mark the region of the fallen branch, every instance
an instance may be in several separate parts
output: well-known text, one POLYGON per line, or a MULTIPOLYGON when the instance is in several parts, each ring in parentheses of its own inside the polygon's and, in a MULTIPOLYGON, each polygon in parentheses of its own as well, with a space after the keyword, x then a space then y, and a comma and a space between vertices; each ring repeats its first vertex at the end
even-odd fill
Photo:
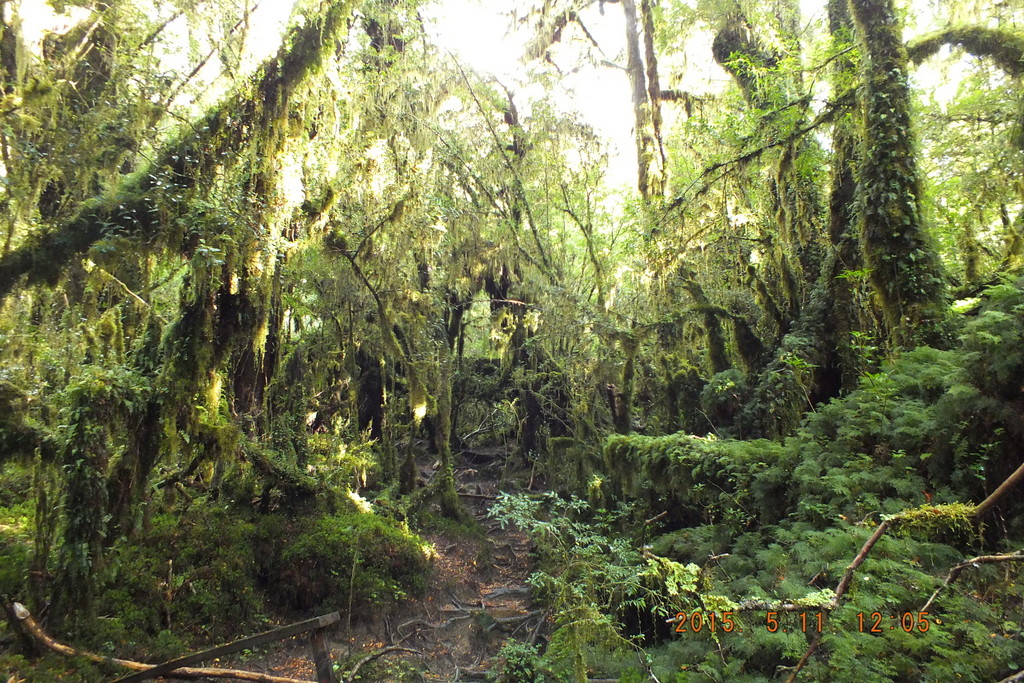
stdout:
POLYGON ((941 592, 943 590, 957 580, 959 576, 965 569, 976 567, 982 564, 986 564, 1019 561, 1024 561, 1024 554, 1019 551, 1011 554, 1001 555, 980 556, 973 558, 955 566, 951 569, 942 585, 938 588, 935 591, 925 604, 919 611, 926 612, 941 592))
POLYGON ((420 618, 410 620, 399 625, 394 631, 400 636, 400 642, 408 638, 411 633, 407 635, 402 633, 403 629, 410 626, 419 625, 432 629, 443 629, 458 621, 471 618, 473 614, 468 614, 453 617, 441 623, 436 624, 428 622, 424 619, 420 618))
POLYGON ((505 617, 492 617, 493 622, 487 629, 487 631, 491 631, 499 626, 507 624, 520 623, 527 621, 535 617, 542 616, 545 614, 540 610, 536 610, 524 614, 505 617))
POLYGON ((476 499, 493 500, 497 500, 498 497, 496 495, 484 494, 465 492, 457 492, 457 496, 476 499))
POLYGON ((526 643, 531 646, 535 644, 539 635, 540 630, 545 622, 546 623, 548 616, 548 612, 545 612, 538 621, 538 622, 533 631, 530 638, 526 643))
POLYGON ((998 683, 1019 683, 1024 681, 1024 669, 1003 679, 998 683))
POLYGON ((504 586, 482 596, 489 600, 494 600, 500 597, 511 595, 524 595, 529 594, 530 590, 528 586, 518 586, 512 587, 504 586))
MULTIPOLYGON (((35 640, 53 652, 70 657, 81 657, 95 662, 111 664, 137 671, 147 671, 157 667, 150 664, 100 655, 75 648, 59 642, 47 634, 35 621, 28 610, 22 604, 15 602, 11 607, 22 626, 35 640)), ((209 678, 232 679, 265 683, 314 683, 316 682, 241 670, 213 668, 195 668, 187 667, 173 670, 173 678, 209 678)))
POLYGON ((824 610, 821 616, 821 621, 822 628, 815 633, 808 648, 788 678, 786 683, 793 683, 800 670, 804 667, 817 648, 821 640, 821 635, 824 629, 824 623, 830 615, 831 610, 838 606, 839 599, 848 589, 857 568, 863 563, 870 551, 886 532, 894 519, 887 519, 880 523, 873 534, 865 543, 858 554, 847 568, 837 588, 830 608, 824 610))

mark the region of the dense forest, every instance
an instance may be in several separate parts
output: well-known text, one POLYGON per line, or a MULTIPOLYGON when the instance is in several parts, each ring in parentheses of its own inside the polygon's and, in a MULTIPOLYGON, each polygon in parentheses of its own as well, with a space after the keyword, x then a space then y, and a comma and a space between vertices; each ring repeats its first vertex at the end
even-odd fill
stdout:
MULTIPOLYGON (((10 682, 113 680, 131 671, 110 658, 152 663, 338 609, 342 621, 331 634, 337 676, 349 680, 629 681, 1024 681, 1024 9, 1017 0, 543 0, 489 7, 518 41, 514 79, 479 68, 440 36, 484 30, 461 17, 472 2, 420 0, 176 0, 0 0, 0 589, 7 618, 0 626, 0 675, 10 682), (529 601, 522 615, 460 605, 439 572, 496 572, 504 555, 530 562, 517 586, 529 601), (477 656, 473 670, 437 664, 456 636, 415 647, 397 632, 440 632, 455 620, 477 656), (611 134, 589 115, 606 104, 572 97, 572 81, 593 79, 627 116, 611 134), (626 163, 628 187, 611 177, 626 163)), ((227 663, 249 671, 264 650, 227 663)))

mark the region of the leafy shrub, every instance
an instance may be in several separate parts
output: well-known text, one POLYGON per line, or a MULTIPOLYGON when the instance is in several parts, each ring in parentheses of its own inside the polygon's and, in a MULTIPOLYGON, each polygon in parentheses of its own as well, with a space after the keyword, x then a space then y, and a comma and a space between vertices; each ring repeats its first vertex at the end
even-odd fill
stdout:
POLYGON ((159 639, 160 632, 166 629, 206 641, 232 637, 259 625, 263 611, 263 600, 256 590, 257 565, 254 555, 255 525, 239 512, 215 507, 193 507, 184 515, 165 514, 155 515, 148 533, 135 541, 124 540, 116 545, 109 561, 110 567, 99 604, 108 615, 103 629, 92 629, 91 642, 98 645, 118 643, 123 654, 125 644, 147 654, 164 653, 168 648, 167 638, 159 639))
POLYGON ((731 369, 716 373, 700 392, 700 402, 701 408, 706 418, 715 429, 721 430, 730 427, 740 413, 750 394, 744 374, 739 369, 731 369))
POLYGON ((518 641, 510 640, 505 643, 497 655, 497 665, 489 672, 486 680, 496 683, 553 683, 561 679, 557 678, 547 665, 540 653, 539 647, 518 641))
POLYGON ((32 503, 28 501, 7 507, 0 507, 0 544, 0 595, 21 596, 24 592, 30 552, 32 503))
POLYGON ((285 543, 272 571, 277 574, 271 580, 283 603, 297 609, 307 609, 326 603, 338 605, 377 603, 389 599, 400 599, 421 593, 425 588, 424 576, 429 566, 429 553, 423 542, 413 534, 395 527, 393 523, 371 513, 341 513, 320 518, 290 541, 285 543))

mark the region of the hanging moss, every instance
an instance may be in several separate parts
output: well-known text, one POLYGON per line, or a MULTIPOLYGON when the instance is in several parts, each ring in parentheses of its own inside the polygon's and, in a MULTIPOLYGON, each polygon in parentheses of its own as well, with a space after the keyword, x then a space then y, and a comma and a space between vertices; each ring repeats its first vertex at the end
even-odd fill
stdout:
POLYGON ((755 373, 763 366, 763 358, 766 351, 764 345, 746 318, 736 315, 732 315, 733 329, 733 337, 736 349, 746 368, 748 373, 755 373))
MULTIPOLYGON (((272 144, 284 130, 279 124, 287 121, 287 107, 291 93, 321 64, 325 54, 334 48, 333 36, 343 27, 351 9, 347 1, 330 1, 308 21, 291 29, 277 55, 268 60, 246 85, 201 120, 185 127, 180 137, 167 145, 152 164, 124 178, 112 196, 97 197, 85 202, 69 222, 28 241, 0 258, 0 297, 6 296, 26 275, 28 284, 54 283, 74 257, 85 253, 90 246, 112 231, 132 235, 144 242, 158 236, 162 229, 160 196, 168 191, 178 195, 205 179, 209 180, 228 152, 237 153, 247 142, 266 134, 272 144)), ((275 164, 274 155, 260 155, 261 163, 275 164)))
POLYGON ((756 108, 765 109, 781 99, 783 93, 764 75, 779 65, 780 57, 774 51, 766 47, 756 38, 756 34, 742 15, 735 15, 727 18, 723 23, 723 27, 716 33, 712 46, 712 53, 716 61, 731 74, 739 85, 747 101, 756 108))
POLYGON ((705 380, 696 368, 684 362, 672 371, 668 384, 670 417, 674 416, 678 423, 678 428, 688 433, 705 433, 708 428, 707 418, 700 413, 700 395, 706 384, 705 380))
POLYGON ((722 326, 721 317, 731 317, 728 311, 719 306, 712 304, 701 285, 695 278, 689 267, 683 266, 681 270, 682 284, 694 299, 696 311, 702 314, 704 321, 704 330, 707 337, 707 350, 711 368, 713 373, 723 372, 731 367, 726 348, 725 336, 722 326))
POLYGON ((31 458, 36 449, 40 449, 41 454, 46 462, 52 462, 59 446, 53 435, 49 433, 33 414, 32 401, 28 392, 21 386, 6 380, 0 380, 0 453, 4 453, 4 459, 16 457, 31 458))
POLYGON ((58 614, 68 614, 80 610, 87 616, 92 614, 94 591, 103 563, 103 545, 108 533, 108 496, 107 481, 108 469, 117 451, 112 435, 119 425, 123 426, 133 413, 137 400, 144 400, 149 390, 148 381, 121 368, 107 369, 90 365, 66 389, 67 405, 64 418, 67 426, 66 439, 59 454, 66 474, 62 505, 61 543, 58 557, 55 584, 59 588, 55 600, 58 614))

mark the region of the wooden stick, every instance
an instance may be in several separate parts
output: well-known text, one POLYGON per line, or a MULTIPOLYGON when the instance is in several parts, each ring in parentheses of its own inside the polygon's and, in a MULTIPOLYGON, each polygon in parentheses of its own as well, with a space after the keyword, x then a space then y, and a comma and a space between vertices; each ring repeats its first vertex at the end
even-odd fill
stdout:
MULTIPOLYGON (((847 568, 845 573, 836 589, 833 601, 832 608, 838 606, 839 600, 848 589, 856 570, 865 560, 870 551, 886 532, 893 520, 889 519, 880 523, 873 534, 865 543, 858 554, 847 568)), ((819 645, 825 622, 830 614, 830 609, 822 611, 822 630, 818 630, 814 635, 808 648, 788 678, 786 683, 793 683, 801 669, 805 666, 819 645)))
MULTIPOLYGON (((148 671, 156 667, 149 664, 117 658, 103 656, 77 649, 57 641, 47 634, 35 621, 28 610, 21 603, 14 602, 12 607, 19 621, 32 637, 47 648, 59 654, 86 658, 92 661, 112 664, 138 671, 148 671)), ((315 683, 315 682, 241 670, 210 668, 180 668, 173 671, 173 676, 177 678, 210 678, 233 679, 263 683, 315 683)))
POLYGON ((991 507, 1011 488, 1024 479, 1024 463, 1022 463, 999 487, 975 508, 974 517, 979 517, 991 507))
POLYGON ((655 516, 645 520, 644 525, 650 525, 662 519, 668 515, 668 511, 666 510, 655 516))
POLYGON ((953 567, 949 572, 943 584, 937 588, 925 604, 919 611, 926 612, 943 589, 955 582, 963 570, 982 564, 1016 561, 1024 561, 1024 554, 1018 552, 1005 555, 981 556, 973 558, 953 567))

